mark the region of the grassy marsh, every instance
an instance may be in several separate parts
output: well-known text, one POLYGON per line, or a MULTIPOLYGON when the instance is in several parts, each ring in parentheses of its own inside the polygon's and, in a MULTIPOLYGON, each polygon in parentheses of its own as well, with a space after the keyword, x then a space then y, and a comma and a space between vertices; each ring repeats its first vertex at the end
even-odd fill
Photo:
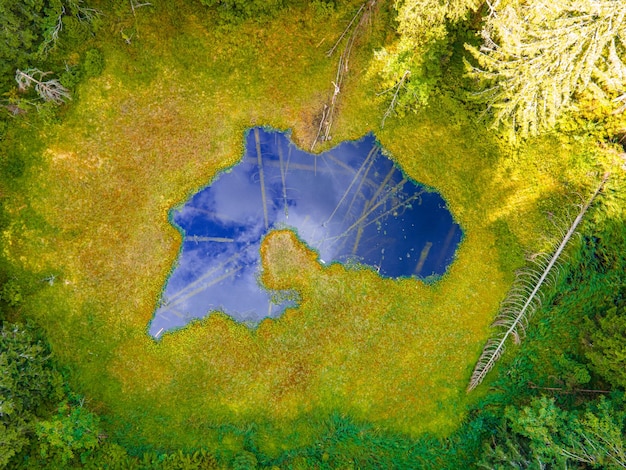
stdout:
POLYGON ((264 277, 269 286, 299 290, 302 306, 251 330, 222 315, 213 315, 155 343, 146 333, 159 294, 180 247, 180 235, 166 218, 170 209, 242 157, 245 130, 258 124, 293 130, 293 139, 307 149, 317 129, 315 123, 335 74, 336 61, 325 56, 326 47, 342 33, 350 7, 320 21, 311 10, 287 11, 269 22, 220 27, 187 2, 177 9, 155 0, 153 8, 139 11, 132 23, 110 20, 110 33, 101 39, 106 63, 104 74, 80 85, 77 101, 69 107, 62 121, 22 130, 28 136, 35 131, 45 150, 23 176, 25 191, 14 195, 6 207, 12 222, 3 233, 6 258, 16 265, 45 276, 55 272, 57 281, 28 298, 28 309, 45 329, 57 359, 69 368, 73 386, 91 399, 91 406, 108 417, 113 436, 130 446, 164 448, 217 446, 229 453, 246 446, 241 432, 255 422, 257 447, 271 456, 314 440, 324 418, 338 412, 388 431, 414 436, 428 432, 442 437, 459 426, 467 408, 466 384, 496 311, 526 253, 545 247, 542 235, 553 233, 548 211, 562 216, 574 193, 594 186, 604 160, 591 144, 543 137, 514 152, 457 108, 451 99, 441 98, 420 113, 379 126, 385 107, 375 95, 374 77, 367 71, 372 52, 389 34, 374 22, 368 39, 360 42, 341 100, 332 142, 358 138, 371 130, 411 178, 440 190, 465 234, 456 260, 442 280, 430 286, 416 280, 383 280, 370 271, 323 265, 287 232, 270 234, 263 245, 264 277), (135 32, 129 45, 118 32, 125 27, 135 32))

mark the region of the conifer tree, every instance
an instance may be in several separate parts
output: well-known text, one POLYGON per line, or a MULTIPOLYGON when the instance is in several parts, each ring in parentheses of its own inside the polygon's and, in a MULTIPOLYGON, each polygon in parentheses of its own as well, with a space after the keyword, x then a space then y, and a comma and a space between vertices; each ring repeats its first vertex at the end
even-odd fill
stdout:
POLYGON ((377 52, 375 66, 381 78, 381 87, 384 91, 378 94, 388 97, 389 106, 382 122, 394 111, 416 108, 427 104, 442 75, 442 65, 450 53, 449 28, 475 10, 482 4, 481 0, 397 0, 394 5, 397 11, 398 30, 398 40, 377 52))
POLYGON ((521 135, 535 134, 554 125, 563 111, 569 108, 577 97, 586 92, 614 102, 616 112, 621 112, 626 98, 626 43, 626 3, 622 0, 564 0, 553 2, 543 0, 495 2, 482 32, 483 44, 480 49, 466 45, 479 64, 471 68, 471 74, 482 82, 483 90, 480 94, 493 114, 494 125, 501 125, 521 135))

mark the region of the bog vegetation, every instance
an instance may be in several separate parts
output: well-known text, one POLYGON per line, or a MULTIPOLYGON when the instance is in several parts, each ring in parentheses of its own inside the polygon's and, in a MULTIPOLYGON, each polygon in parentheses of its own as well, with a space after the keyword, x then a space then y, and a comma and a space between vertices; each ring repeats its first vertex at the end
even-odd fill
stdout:
POLYGON ((500 2, 407 0, 402 1, 76 0, 0 1, 0 468, 623 468, 626 464, 626 345, 625 114, 626 8, 618 0, 504 1, 500 2), (440 190, 466 234, 448 274, 432 285, 413 279, 383 280, 370 270, 325 265, 289 232, 273 232, 262 244, 263 282, 271 288, 298 290, 302 305, 251 330, 218 313, 154 342, 146 333, 158 296, 179 249, 180 236, 167 220, 167 211, 241 158, 245 130, 258 124, 289 130, 303 148, 323 149, 373 131, 410 177, 440 190), (525 327, 525 340, 508 348, 471 394, 465 390, 483 346, 495 331, 490 326, 518 273, 559 243, 579 208, 596 190, 607 172, 611 174, 560 256, 560 265, 525 327))

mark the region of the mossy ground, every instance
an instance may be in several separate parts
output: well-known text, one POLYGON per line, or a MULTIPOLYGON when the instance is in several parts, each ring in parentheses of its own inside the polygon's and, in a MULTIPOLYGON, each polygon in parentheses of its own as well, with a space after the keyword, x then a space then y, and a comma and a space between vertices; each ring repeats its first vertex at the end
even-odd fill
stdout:
POLYGON ((315 123, 332 86, 337 59, 324 56, 351 16, 349 7, 321 20, 310 10, 288 11, 269 21, 217 28, 207 12, 189 3, 153 1, 153 7, 138 9, 136 17, 109 21, 110 32, 100 39, 107 67, 102 76, 85 81, 60 123, 22 129, 25 136, 36 134, 44 146, 41 158, 22 175, 21 191, 6 206, 12 222, 3 233, 6 258, 43 278, 56 273, 54 285, 44 284, 26 305, 47 333, 57 360, 68 367, 73 386, 110 420, 111 434, 130 446, 168 448, 210 446, 233 452, 245 445, 239 431, 254 424, 257 447, 271 456, 313 440, 323 419, 337 412, 384 429, 413 436, 426 432, 444 436, 461 423, 468 403, 465 387, 475 361, 489 332, 489 325, 526 253, 543 248, 556 233, 550 219, 562 217, 574 200, 572 194, 595 185, 603 157, 588 143, 545 137, 514 151, 464 114, 452 99, 439 98, 419 114, 387 120, 384 130, 379 128, 385 105, 375 96, 375 78, 368 70, 373 48, 390 35, 377 21, 355 52, 334 128, 333 142, 358 138, 372 131, 409 176, 440 191, 465 232, 458 256, 443 279, 430 286, 416 280, 383 280, 371 271, 323 265, 287 231, 270 234, 263 245, 264 278, 269 285, 299 290, 301 306, 252 330, 218 314, 155 342, 147 334, 147 326, 180 246, 180 234, 168 223, 168 211, 241 157, 245 130, 262 124, 292 131, 294 140, 307 149, 317 129, 315 123), (119 31, 133 31, 133 39, 127 45, 119 31))

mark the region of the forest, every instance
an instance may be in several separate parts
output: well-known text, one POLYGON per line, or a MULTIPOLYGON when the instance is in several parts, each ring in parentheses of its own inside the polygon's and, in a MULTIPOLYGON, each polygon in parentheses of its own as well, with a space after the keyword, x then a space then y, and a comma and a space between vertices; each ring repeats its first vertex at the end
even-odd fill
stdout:
POLYGON ((622 0, 449 0, 0 0, 0 468, 17 469, 392 469, 599 469, 626 468, 626 5, 622 0), (269 288, 297 291, 300 305, 251 328, 219 312, 153 339, 147 329, 181 246, 181 234, 172 226, 169 211, 242 159, 246 132, 256 125, 286 131, 300 148, 318 153, 371 132, 408 177, 440 192, 464 234, 454 261, 441 279, 385 279, 363 266, 327 265, 291 231, 274 230, 261 242, 262 282, 269 288))

